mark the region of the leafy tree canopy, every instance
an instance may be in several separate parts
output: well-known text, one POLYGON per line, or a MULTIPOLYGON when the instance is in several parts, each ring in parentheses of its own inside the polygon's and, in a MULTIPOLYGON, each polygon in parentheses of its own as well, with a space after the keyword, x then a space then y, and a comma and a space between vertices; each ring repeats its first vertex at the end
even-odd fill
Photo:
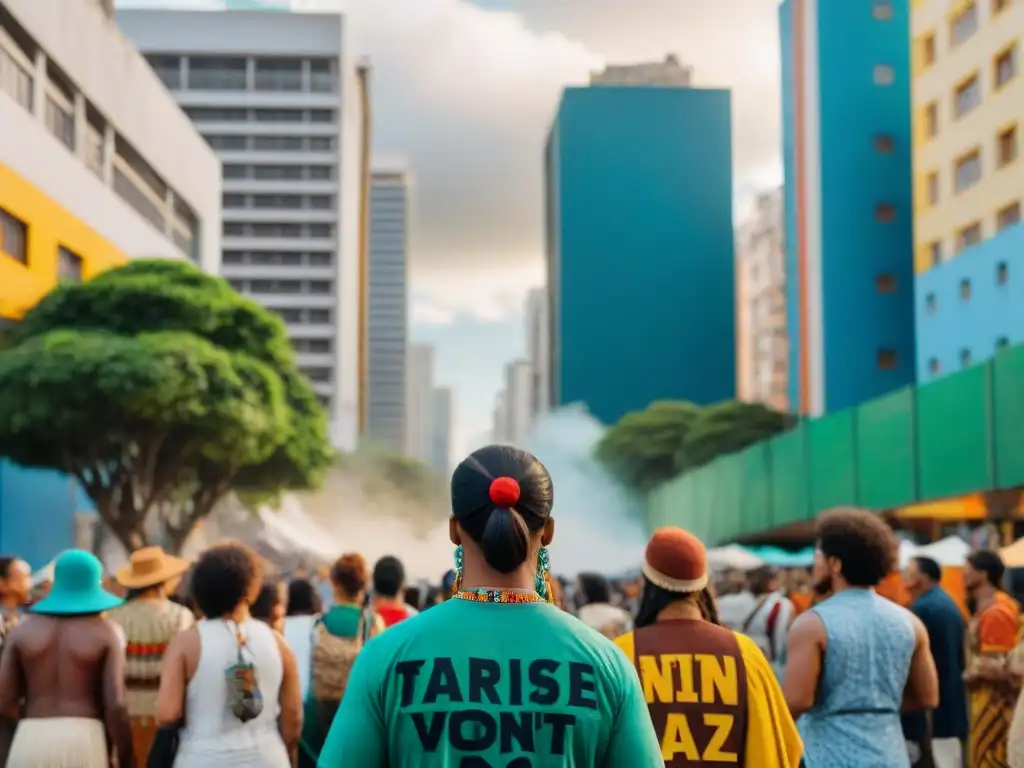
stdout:
POLYGON ((687 471, 709 463, 719 456, 738 451, 792 426, 794 418, 763 405, 731 401, 704 407, 681 401, 658 401, 642 411, 628 413, 605 433, 597 448, 597 458, 627 486, 646 492, 687 471))
POLYGON ((287 489, 316 488, 333 458, 326 417, 306 379, 298 371, 281 320, 231 289, 227 283, 183 262, 139 260, 84 283, 60 285, 40 302, 13 332, 10 346, 0 353, 0 454, 24 465, 57 469, 75 475, 115 534, 130 548, 145 543, 144 522, 153 509, 164 515, 171 548, 181 545, 194 525, 231 489, 269 497, 287 489))

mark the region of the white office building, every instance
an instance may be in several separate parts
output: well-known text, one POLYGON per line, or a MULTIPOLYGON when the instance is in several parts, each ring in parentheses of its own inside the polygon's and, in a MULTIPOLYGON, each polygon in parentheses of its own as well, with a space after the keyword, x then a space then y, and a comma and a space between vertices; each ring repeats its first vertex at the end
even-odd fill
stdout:
POLYGON ((496 395, 494 407, 492 413, 492 442, 496 444, 511 444, 508 414, 507 393, 504 389, 496 395))
POLYGON ((541 288, 532 290, 528 293, 526 305, 526 321, 527 355, 531 373, 531 396, 530 408, 533 418, 550 410, 550 358, 549 295, 546 289, 541 288))
POLYGON ((365 435, 374 441, 396 452, 402 452, 405 443, 406 363, 408 328, 407 297, 410 174, 402 163, 379 160, 374 162, 370 190, 370 218, 367 302, 367 362, 365 400, 365 435))
POLYGON ((516 446, 523 447, 528 443, 534 418, 533 407, 533 370, 529 361, 517 360, 506 365, 504 399, 507 424, 507 441, 516 446))
POLYGON ((454 426, 454 416, 453 393, 451 389, 446 387, 435 387, 432 393, 431 434, 431 449, 428 464, 443 477, 448 477, 452 470, 452 442, 454 426))
POLYGON ((434 347, 423 344, 413 344, 408 346, 406 363, 407 367, 406 386, 405 419, 406 430, 405 453, 409 456, 430 464, 433 449, 431 437, 434 383, 434 347))
POLYGON ((121 10, 116 20, 146 56, 152 67, 223 162, 223 275, 238 289, 281 315, 286 323, 302 369, 331 415, 335 444, 344 449, 354 449, 359 429, 361 315, 360 311, 361 143, 359 83, 345 45, 346 20, 338 13, 304 14, 250 11, 121 10))
POLYGON ((738 330, 737 391, 742 400, 764 403, 781 410, 788 409, 788 339, 786 325, 785 259, 783 227, 783 198, 781 188, 758 195, 751 215, 739 229, 737 240, 737 326, 738 330))
POLYGON ((17 320, 60 280, 87 278, 137 257, 188 259, 214 273, 219 268, 221 185, 218 160, 175 104, 138 51, 116 27, 109 4, 98 0, 3 0, 0 11, 0 316, 17 320))

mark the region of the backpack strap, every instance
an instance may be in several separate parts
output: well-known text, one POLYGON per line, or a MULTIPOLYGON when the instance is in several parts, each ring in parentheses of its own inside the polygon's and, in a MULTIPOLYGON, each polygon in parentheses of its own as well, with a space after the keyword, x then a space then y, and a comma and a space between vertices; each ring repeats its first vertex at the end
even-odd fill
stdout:
POLYGON ((769 596, 770 595, 763 595, 756 601, 755 605, 742 624, 741 633, 748 634, 750 626, 757 615, 765 604, 769 596))

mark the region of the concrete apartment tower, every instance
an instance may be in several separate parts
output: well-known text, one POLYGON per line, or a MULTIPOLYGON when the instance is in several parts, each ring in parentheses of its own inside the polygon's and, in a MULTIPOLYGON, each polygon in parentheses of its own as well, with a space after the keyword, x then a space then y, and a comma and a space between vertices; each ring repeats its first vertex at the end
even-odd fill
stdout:
POLYGON ((303 14, 266 11, 121 10, 115 16, 124 33, 132 40, 223 162, 223 275, 239 290, 282 316, 302 367, 331 417, 334 441, 341 449, 353 450, 358 436, 360 405, 360 263, 361 177, 360 97, 355 68, 345 46, 346 19, 338 13, 303 14))

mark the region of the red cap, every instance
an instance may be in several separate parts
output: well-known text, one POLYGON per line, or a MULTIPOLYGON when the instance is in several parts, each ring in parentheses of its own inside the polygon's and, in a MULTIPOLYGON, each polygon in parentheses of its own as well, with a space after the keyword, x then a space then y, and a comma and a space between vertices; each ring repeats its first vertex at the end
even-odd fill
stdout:
POLYGON ((707 566, 707 556, 704 544, 694 535, 678 527, 664 527, 655 531, 647 546, 643 566, 643 572, 650 581, 668 591, 683 593, 699 591, 705 587, 708 581, 707 566))
POLYGON ((497 508, 504 509, 508 509, 514 506, 518 501, 520 497, 520 487, 517 481, 510 477, 498 477, 493 480, 489 489, 489 495, 491 500, 497 508))

